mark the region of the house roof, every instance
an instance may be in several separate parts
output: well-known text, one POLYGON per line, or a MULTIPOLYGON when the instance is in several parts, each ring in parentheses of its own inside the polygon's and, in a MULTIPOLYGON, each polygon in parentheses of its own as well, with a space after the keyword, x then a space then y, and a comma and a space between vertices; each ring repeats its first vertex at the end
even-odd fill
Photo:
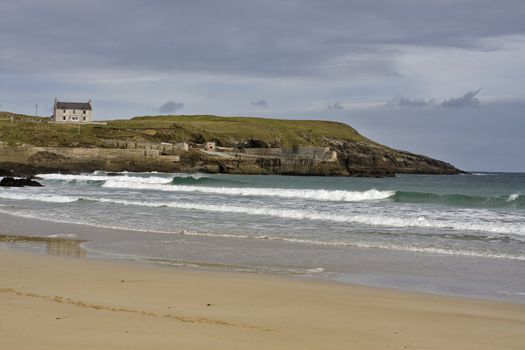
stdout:
POLYGON ((57 101, 56 104, 56 108, 59 109, 73 109, 86 110, 90 110, 92 109, 90 101, 85 103, 83 102, 61 102, 57 101))

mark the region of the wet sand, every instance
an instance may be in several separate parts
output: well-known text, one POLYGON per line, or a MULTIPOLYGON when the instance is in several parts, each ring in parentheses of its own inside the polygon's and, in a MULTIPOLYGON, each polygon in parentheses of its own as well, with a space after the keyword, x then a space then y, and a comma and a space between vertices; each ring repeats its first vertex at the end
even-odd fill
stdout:
POLYGON ((525 305, 411 293, 317 281, 309 281, 251 274, 199 271, 126 262, 96 260, 34 254, 0 248, 0 348, 5 349, 233 349, 408 349, 413 348, 438 349, 522 349, 525 343, 525 305))

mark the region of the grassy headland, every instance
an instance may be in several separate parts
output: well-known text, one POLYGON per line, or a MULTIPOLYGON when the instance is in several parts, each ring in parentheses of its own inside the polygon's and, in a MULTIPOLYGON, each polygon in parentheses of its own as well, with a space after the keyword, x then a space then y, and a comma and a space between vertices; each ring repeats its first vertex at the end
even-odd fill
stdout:
POLYGON ((115 120, 107 121, 107 125, 83 125, 46 123, 50 119, 0 112, 0 141, 12 143, 25 143, 37 146, 74 147, 85 146, 93 146, 104 147, 104 140, 115 140, 161 142, 179 142, 200 143, 214 140, 219 146, 234 147, 243 146, 251 140, 262 145, 287 148, 309 146, 327 146, 327 139, 338 139, 347 141, 372 142, 359 134, 354 128, 342 123, 328 121, 271 119, 240 117, 222 117, 209 115, 173 116, 146 116, 123 120, 115 120), (14 116, 14 122, 10 121, 10 116, 14 116))

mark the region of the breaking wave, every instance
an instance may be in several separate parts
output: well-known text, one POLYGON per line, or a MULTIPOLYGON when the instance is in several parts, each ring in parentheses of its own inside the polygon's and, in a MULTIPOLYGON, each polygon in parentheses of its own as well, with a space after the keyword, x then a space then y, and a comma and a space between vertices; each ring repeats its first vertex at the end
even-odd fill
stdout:
MULTIPOLYGON (((525 235, 525 223, 505 222, 501 220, 486 222, 476 219, 459 217, 455 220, 408 215, 391 216, 377 213, 353 213, 345 214, 307 209, 286 209, 260 206, 260 207, 241 206, 224 204, 212 204, 164 201, 158 202, 110 198, 104 198, 77 196, 65 196, 33 193, 29 192, 25 193, 0 191, 0 199, 23 200, 57 203, 69 203, 79 201, 85 201, 124 205, 158 208, 165 207, 187 210, 195 210, 233 214, 240 214, 264 216, 268 216, 286 219, 301 220, 311 220, 355 224, 362 224, 370 226, 438 228, 450 230, 460 230, 525 235)), ((345 193, 341 200, 356 200, 356 198, 363 200, 371 197, 367 192, 359 193, 355 197, 348 197, 348 193, 345 193)), ((284 193, 280 195, 299 195, 296 193, 284 193)), ((304 196, 312 194, 299 193, 304 196)), ((302 199, 311 197, 298 197, 302 199)), ((250 191, 255 189, 249 187, 250 191)), ((319 196, 315 199, 323 198, 319 196)))
POLYGON ((56 174, 43 174, 37 175, 42 179, 52 181, 61 181, 75 183, 95 183, 105 188, 171 192, 196 193, 232 196, 265 197, 290 198, 320 201, 351 202, 385 200, 397 203, 412 203, 433 204, 462 207, 485 207, 489 208, 510 207, 525 208, 525 196, 520 193, 514 193, 491 197, 462 194, 438 194, 434 193, 371 189, 363 191, 313 189, 287 188, 232 187, 236 182, 232 179, 201 174, 170 174, 166 176, 131 174, 125 173, 111 174, 100 172, 89 174, 74 175, 56 174))
MULTIPOLYGON (((161 183, 143 183, 136 181, 127 181, 119 179, 109 179, 102 186, 107 188, 163 191, 170 192, 195 192, 211 194, 234 196, 257 196, 291 198, 326 201, 351 202, 381 200, 389 199, 394 202, 405 203, 423 203, 470 207, 499 207, 510 206, 525 207, 525 197, 518 193, 493 197, 488 197, 457 194, 451 194, 443 195, 432 193, 369 189, 365 191, 330 190, 316 189, 259 188, 253 187, 218 187, 191 185, 181 185, 175 179, 171 184, 161 183)), ((195 183, 200 180, 184 178, 185 183, 195 183)), ((204 180, 213 181, 210 177, 204 180)))
POLYGON ((476 196, 459 194, 447 194, 443 195, 431 193, 396 191, 395 195, 390 199, 395 202, 406 203, 420 203, 439 204, 464 207, 493 207, 493 208, 510 206, 525 207, 525 197, 517 192, 510 195, 504 195, 493 197, 476 196))
POLYGON ((174 185, 197 185, 218 184, 233 184, 237 182, 233 180, 224 178, 205 176, 198 174, 193 174, 195 175, 176 176, 172 179, 171 184, 174 185))
POLYGON ((105 182, 111 180, 111 181, 127 183, 144 184, 167 184, 172 181, 172 177, 167 177, 151 176, 145 177, 124 175, 112 175, 84 174, 80 175, 58 174, 40 174, 36 176, 45 180, 51 180, 69 182, 105 182))
POLYGON ((348 201, 346 202, 377 200, 386 199, 395 194, 395 191, 381 191, 373 189, 365 191, 324 190, 308 189, 263 188, 245 187, 217 187, 176 185, 154 184, 136 183, 107 180, 102 187, 111 188, 137 189, 176 192, 196 192, 212 194, 235 196, 260 196, 271 197, 294 198, 315 200, 322 201, 348 201))
POLYGON ((191 185, 200 184, 210 184, 231 183, 235 182, 225 178, 213 177, 198 173, 194 174, 183 173, 164 175, 166 176, 151 176, 151 174, 162 174, 158 173, 129 173, 125 172, 117 173, 107 173, 98 171, 91 174, 81 174, 77 175, 71 174, 42 174, 36 175, 40 178, 51 181, 59 181, 73 183, 96 183, 103 184, 108 181, 115 183, 128 184, 136 189, 140 189, 140 184, 163 184, 167 185, 172 184, 187 184, 191 185))

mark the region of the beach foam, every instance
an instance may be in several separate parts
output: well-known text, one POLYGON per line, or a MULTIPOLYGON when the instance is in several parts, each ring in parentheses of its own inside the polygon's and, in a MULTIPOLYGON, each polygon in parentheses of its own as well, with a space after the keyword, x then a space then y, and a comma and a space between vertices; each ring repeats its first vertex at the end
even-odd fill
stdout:
POLYGON ((55 203, 69 203, 77 201, 81 198, 80 197, 64 196, 60 195, 38 194, 29 192, 23 193, 14 192, 0 191, 0 199, 23 200, 27 200, 44 202, 55 203))
MULTIPOLYGON (((66 219, 30 214, 20 211, 15 212, 0 209, 1 213, 22 217, 43 220, 60 223, 92 226, 109 229, 170 234, 182 234, 188 236, 217 237, 223 238, 240 239, 271 240, 302 244, 307 244, 338 247, 349 247, 373 249, 380 249, 434 254, 478 257, 516 260, 525 261, 525 255, 520 255, 474 250, 445 248, 405 244, 398 244, 379 242, 368 242, 348 240, 326 240, 306 238, 290 237, 279 235, 254 235, 230 233, 205 232, 187 231, 168 231, 148 229, 142 229, 134 227, 107 225, 91 222, 83 222, 76 220, 66 219)), ((50 237, 77 238, 74 234, 60 234, 47 236, 50 237)), ((144 203, 137 202, 129 205, 140 205, 144 203)), ((156 206, 169 206, 166 204, 159 204, 156 206)), ((111 202, 103 199, 101 202, 111 202)), ((94 201, 97 199, 87 199, 86 200, 94 201)), ((352 218, 347 218, 351 223, 352 218)))
POLYGON ((446 248, 428 247, 412 245, 389 244, 381 243, 364 242, 342 241, 326 241, 313 239, 293 238, 289 237, 265 235, 263 236, 256 236, 202 232, 197 232, 185 231, 183 235, 194 236, 232 238, 266 240, 275 240, 294 243, 341 247, 349 247, 364 248, 381 249, 422 253, 426 253, 446 255, 453 255, 479 257, 518 260, 525 261, 525 255, 519 255, 487 252, 461 249, 461 250, 446 248))
POLYGON ((346 215, 327 212, 322 212, 314 210, 286 209, 279 209, 267 207, 250 207, 226 205, 227 204, 220 205, 195 203, 175 202, 153 202, 103 198, 82 198, 86 200, 96 201, 104 203, 151 207, 167 207, 180 209, 210 211, 210 212, 233 213, 252 215, 260 215, 269 216, 287 219, 302 220, 315 220, 344 223, 355 223, 373 226, 400 227, 441 228, 443 229, 456 230, 477 231, 499 233, 508 233, 520 235, 525 235, 525 224, 500 222, 492 220, 489 222, 481 222, 477 219, 476 222, 429 219, 423 216, 399 216, 395 217, 377 214, 350 214, 346 215))

